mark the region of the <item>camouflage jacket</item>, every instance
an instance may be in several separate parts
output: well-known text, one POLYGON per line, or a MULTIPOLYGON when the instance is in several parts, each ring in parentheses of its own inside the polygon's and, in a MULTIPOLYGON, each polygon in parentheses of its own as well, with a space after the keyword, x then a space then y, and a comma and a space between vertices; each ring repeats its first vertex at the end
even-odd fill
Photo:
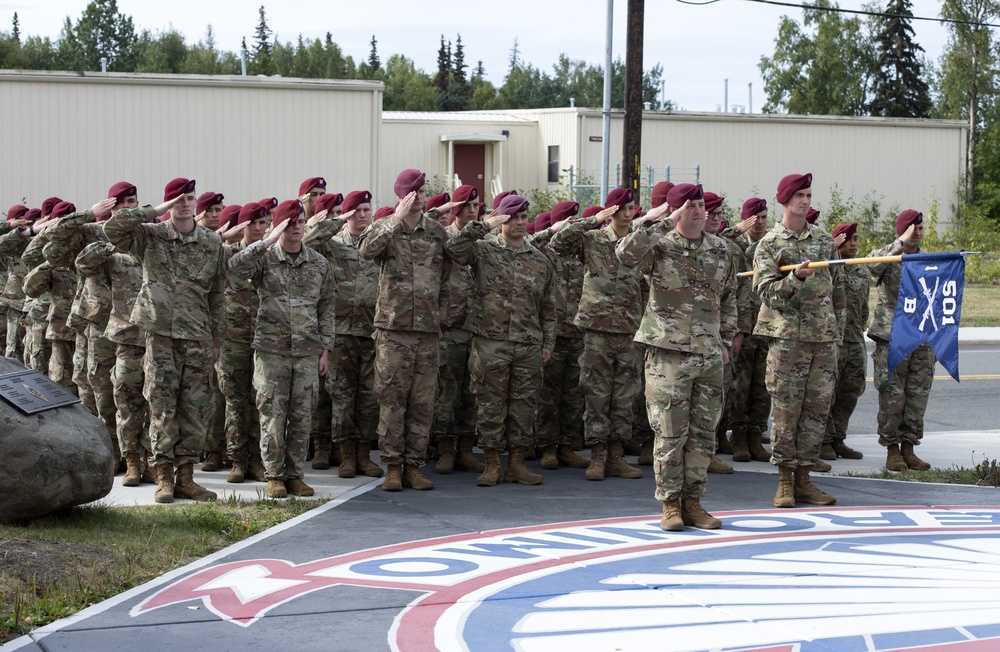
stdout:
POLYGON ((225 294, 225 338, 228 342, 248 344, 252 343, 255 331, 256 319, 259 308, 259 297, 251 279, 237 276, 229 270, 228 263, 234 255, 248 247, 243 239, 236 243, 223 245, 223 257, 227 264, 227 274, 225 294))
POLYGON ((778 269, 782 266, 799 264, 805 260, 816 261, 832 260, 838 258, 838 250, 831 236, 820 228, 809 224, 800 232, 793 232, 780 222, 759 241, 754 257, 754 273, 753 289, 760 297, 762 305, 754 331, 755 335, 808 342, 842 342, 846 320, 846 301, 842 268, 838 267, 817 268, 805 281, 797 279, 791 271, 783 272, 778 269))
MULTIPOLYGON (((736 275, 736 285, 737 323, 738 331, 748 335, 752 333, 756 321, 757 311, 754 304, 751 279, 742 279, 736 275)), ((743 250, 735 243, 725 238, 719 238, 727 246, 736 274, 750 270, 743 250)))
POLYGON ((466 330, 491 339, 541 345, 543 349, 554 350, 556 336, 557 318, 555 300, 555 280, 552 266, 545 254, 526 242, 516 249, 509 246, 503 236, 484 241, 487 231, 486 222, 471 222, 445 245, 449 256, 459 264, 472 266, 476 284, 472 305, 465 326, 466 330))
POLYGON ((95 280, 106 286, 110 289, 110 308, 103 336, 113 342, 130 346, 145 347, 145 334, 129 321, 137 297, 142 284, 142 268, 130 255, 118 253, 114 245, 109 242, 95 242, 86 246, 76 259, 76 269, 88 281, 95 280))
POLYGON ((304 242, 325 257, 333 267, 337 286, 336 309, 336 331, 338 335, 347 335, 370 338, 374 330, 375 309, 379 279, 379 267, 361 256, 357 246, 357 241, 348 230, 329 226, 327 234, 320 228, 337 220, 325 220, 306 232, 304 242), (329 232, 337 232, 332 237, 329 232))
MULTIPOLYGON (((467 265, 452 264, 447 283, 448 300, 442 307, 441 321, 444 328, 463 328, 467 320, 475 289, 475 280, 472 268, 467 265)), ((449 239, 457 236, 460 231, 456 222, 451 224, 445 229, 449 239)))
MULTIPOLYGON (((873 339, 889 341, 897 304, 898 294, 901 277, 901 263, 877 263, 866 266, 877 291, 877 298, 874 313, 868 331, 868 336, 873 339)), ((870 253, 868 257, 896 256, 904 254, 902 242, 898 238, 892 243, 870 253)), ((923 249, 918 248, 918 253, 924 253, 923 249)))
POLYGON ((225 263, 220 235, 198 225, 190 234, 180 234, 169 220, 161 223, 153 223, 156 217, 152 207, 119 211, 103 224, 109 240, 123 253, 129 253, 143 266, 143 282, 130 320, 146 332, 176 339, 213 342, 214 347, 220 347, 224 333, 224 317, 225 263))
POLYGON ((578 311, 583 289, 584 275, 583 263, 577 258, 565 258, 555 253, 549 245, 552 237, 555 233, 550 227, 533 235, 529 240, 533 246, 539 249, 548 256, 553 267, 557 281, 556 299, 558 319, 557 336, 578 339, 583 338, 583 331, 572 322, 578 311))
POLYGON ((576 258, 583 264, 584 270, 583 288, 578 310, 573 321, 575 325, 586 329, 614 333, 634 334, 639 325, 643 312, 641 282, 641 273, 622 264, 616 256, 615 249, 618 238, 610 224, 601 229, 597 216, 568 222, 554 235, 549 245, 555 253, 568 258, 576 258))
POLYGON ((423 215, 412 232, 397 215, 373 223, 361 236, 359 250, 362 257, 375 262, 379 269, 379 277, 374 326, 381 329, 436 333, 440 331, 442 306, 448 304, 447 283, 452 264, 444 256, 444 246, 448 234, 432 217, 437 211, 430 211, 423 215))
POLYGON ((704 355, 720 354, 723 345, 729 346, 737 332, 736 271, 727 242, 716 236, 704 232, 701 242, 694 242, 655 222, 650 228, 637 230, 627 236, 618 244, 616 252, 622 264, 650 277, 650 296, 634 341, 664 349, 704 355))
POLYGON ((61 266, 54 266, 46 260, 27 273, 22 284, 26 295, 36 299, 47 294, 49 298, 49 306, 46 317, 48 324, 46 331, 46 339, 61 341, 75 341, 77 332, 67 325, 73 298, 77 287, 75 269, 61 266))
MULTIPOLYGON (((94 216, 90 209, 74 213, 60 219, 45 229, 49 242, 44 249, 45 258, 54 265, 71 267, 75 269, 75 259, 87 245, 97 242, 108 242, 102 226, 93 222, 94 216)), ((68 326, 75 331, 82 331, 88 322, 96 324, 102 331, 106 325, 111 306, 111 286, 101 282, 95 277, 89 282, 78 276, 76 292, 72 302, 68 326)))
POLYGON ((24 277, 30 269, 22 262, 21 257, 30 240, 29 236, 21 235, 20 230, 14 229, 0 236, 0 257, 4 258, 6 262, 7 275, 0 304, 5 307, 23 311, 26 298, 24 294, 22 285, 24 277))
POLYGON ((863 265, 844 266, 843 273, 845 286, 846 304, 846 322, 844 334, 844 342, 865 342, 865 332, 869 319, 869 295, 870 273, 863 265))
MULTIPOLYGON (((25 276, 32 270, 44 262, 43 250, 48 241, 45 231, 31 238, 21 257, 21 261, 26 271, 25 276)), ((29 297, 25 291, 25 298, 24 311, 30 319, 36 322, 47 322, 51 298, 49 292, 45 291, 39 297, 29 297)))
POLYGON ((337 288, 333 268, 323 256, 306 246, 294 257, 285 252, 279 241, 270 246, 261 241, 246 247, 229 259, 229 270, 235 276, 249 279, 257 289, 260 302, 252 348, 263 352, 301 357, 320 354, 334 349, 336 315, 335 310, 337 288))

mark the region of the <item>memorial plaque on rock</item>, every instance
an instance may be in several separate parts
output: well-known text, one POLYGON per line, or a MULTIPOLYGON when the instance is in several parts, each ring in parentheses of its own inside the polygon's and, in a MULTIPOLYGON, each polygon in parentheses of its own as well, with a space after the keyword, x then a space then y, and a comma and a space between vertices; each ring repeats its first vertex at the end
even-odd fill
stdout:
POLYGON ((79 403, 80 399, 46 376, 36 370, 26 370, 0 376, 0 396, 24 414, 33 414, 68 405, 79 403))

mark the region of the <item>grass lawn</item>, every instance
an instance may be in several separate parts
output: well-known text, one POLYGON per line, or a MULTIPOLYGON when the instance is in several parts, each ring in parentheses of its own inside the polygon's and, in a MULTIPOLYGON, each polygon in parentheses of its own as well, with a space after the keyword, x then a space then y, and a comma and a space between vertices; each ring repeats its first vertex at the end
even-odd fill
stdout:
MULTIPOLYGON (((960 325, 964 327, 1000 327, 1000 286, 994 285, 975 285, 967 284, 964 290, 960 325)), ((874 315, 874 310, 877 297, 876 291, 873 285, 870 293, 869 302, 870 314, 874 315)))

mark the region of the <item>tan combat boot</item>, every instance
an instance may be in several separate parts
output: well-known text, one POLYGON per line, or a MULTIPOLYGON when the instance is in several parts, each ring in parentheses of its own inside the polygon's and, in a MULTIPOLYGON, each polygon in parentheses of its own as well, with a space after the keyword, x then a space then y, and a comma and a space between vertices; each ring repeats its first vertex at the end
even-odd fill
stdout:
POLYGON ((812 460, 813 464, 812 471, 825 473, 831 471, 833 466, 821 459, 817 458, 817 459, 812 460))
POLYGON ((842 440, 838 440, 831 443, 834 451, 839 458, 859 460, 864 458, 863 453, 851 448, 842 440))
POLYGON ((122 486, 134 487, 140 485, 142 473, 142 462, 138 451, 131 451, 125 455, 126 465, 126 472, 122 480, 122 486))
POLYGON ((458 438, 458 454, 456 460, 456 468, 463 468, 467 471, 477 473, 483 473, 485 466, 473 453, 474 442, 474 437, 468 436, 463 436, 458 438))
POLYGON ((313 488, 305 483, 301 478, 290 478, 285 481, 285 484, 288 494, 301 497, 306 497, 313 496, 315 492, 313 488))
POLYGON ((267 498, 280 499, 288 497, 288 492, 284 481, 280 479, 271 479, 267 481, 267 498))
POLYGON ((433 490, 433 482, 421 473, 418 467, 407 464, 403 466, 402 477, 402 486, 418 490, 433 490))
POLYGON ((212 472, 217 471, 221 469, 223 465, 223 456, 221 451, 211 451, 205 460, 201 465, 201 471, 212 472))
POLYGON ((600 481, 604 479, 605 475, 605 457, 606 447, 604 443, 599 443, 591 446, 591 456, 589 464, 585 473, 585 478, 590 481, 600 481))
POLYGON ((117 437, 114 433, 110 433, 110 438, 112 443, 113 475, 116 475, 120 469, 123 460, 119 444, 117 437))
POLYGON ((737 426, 732 431, 732 458, 734 462, 747 462, 751 461, 752 457, 748 446, 747 433, 744 427, 737 426))
POLYGON ((653 466, 653 455, 654 443, 652 438, 645 440, 641 445, 640 452, 637 462, 640 466, 653 466))
POLYGON ((823 442, 820 450, 819 459, 824 460, 837 460, 837 455, 833 447, 832 442, 823 442))
POLYGON ((773 501, 773 505, 778 508, 793 508, 795 505, 795 486, 794 469, 790 467, 778 466, 779 481, 777 490, 773 501))
POLYGON ((382 490, 388 492, 397 492, 402 490, 402 465, 398 464, 388 464, 385 477, 381 486, 382 490))
POLYGON ((175 497, 180 498, 186 498, 198 501, 214 501, 217 497, 216 493, 208 490, 194 482, 194 462, 188 462, 177 467, 177 478, 175 483, 174 492, 175 497))
POLYGON ((375 478, 382 477, 383 471, 380 466, 371 461, 370 455, 371 449, 371 443, 368 441, 358 440, 356 446, 356 466, 357 472, 367 477, 371 477, 375 478))
POLYGON ((251 451, 246 474, 246 477, 258 482, 267 482, 266 471, 261 458, 259 450, 255 451, 251 451))
POLYGON ((559 464, 568 468, 579 469, 584 469, 589 466, 589 462, 575 453, 572 446, 567 444, 557 446, 557 457, 559 464))
POLYGON ((680 499, 669 500, 663 501, 663 506, 660 526, 663 531, 682 531, 684 526, 681 510, 680 499))
POLYGON ((155 503, 170 503, 174 502, 174 470, 173 463, 167 463, 153 467, 157 475, 158 482, 154 497, 155 503))
POLYGON ((825 493, 817 488, 811 481, 809 476, 810 472, 810 467, 806 466, 798 466, 794 472, 794 497, 796 502, 803 502, 809 504, 826 506, 835 504, 837 499, 833 496, 825 493))
POLYGON ((228 483, 243 483, 245 479, 247 471, 247 462, 243 458, 238 460, 234 460, 232 468, 227 476, 226 481, 228 483))
POLYGON ((902 459, 908 468, 914 470, 929 470, 932 466, 921 459, 915 454, 913 444, 905 440, 901 445, 901 455, 902 459))
POLYGON ((151 464, 152 455, 144 450, 141 455, 143 469, 142 474, 141 481, 148 484, 158 484, 158 479, 156 470, 151 464))
POLYGON ((746 431, 748 449, 752 458, 754 461, 769 462, 771 456, 763 447, 761 442, 765 441, 763 433, 756 427, 749 427, 746 431))
POLYGON ((559 461, 557 453, 557 444, 551 444, 542 448, 542 452, 540 460, 540 465, 543 469, 550 470, 555 470, 559 468, 559 461))
POLYGON ((902 471, 907 470, 908 466, 901 456, 899 444, 890 444, 887 448, 887 457, 885 465, 885 469, 892 471, 902 471))
POLYGON ((722 522, 707 512, 701 505, 699 497, 687 497, 682 500, 682 518, 683 524, 700 529, 717 529, 721 527, 722 522))
POLYGON ((642 470, 638 468, 628 465, 623 456, 623 445, 621 440, 615 439, 610 442, 608 450, 608 456, 605 465, 604 473, 606 477, 612 476, 630 479, 637 479, 642 477, 642 470))
POLYGON ((726 474, 732 474, 734 471, 733 467, 719 459, 714 455, 712 455, 707 469, 707 473, 726 474))
POLYGON ((509 454, 508 465, 504 477, 504 481, 510 483, 517 483, 527 485, 538 485, 543 483, 543 477, 539 474, 531 472, 524 464, 526 449, 522 447, 514 447, 509 454))
POLYGON ((485 460, 486 460, 482 474, 477 478, 476 482, 477 486, 489 487, 494 486, 498 483, 501 473, 500 451, 496 449, 485 449, 485 460))
POLYGON ((330 468, 330 456, 332 444, 331 441, 316 437, 312 439, 313 449, 313 458, 311 464, 311 468, 318 470, 325 470, 330 468))
POLYGON ((452 474, 454 470, 456 458, 456 439, 446 439, 444 440, 439 440, 439 456, 435 466, 435 472, 439 474, 452 474))
POLYGON ((338 477, 343 478, 354 478, 356 474, 357 456, 357 441, 352 439, 348 439, 339 442, 339 448, 341 461, 338 466, 338 477))

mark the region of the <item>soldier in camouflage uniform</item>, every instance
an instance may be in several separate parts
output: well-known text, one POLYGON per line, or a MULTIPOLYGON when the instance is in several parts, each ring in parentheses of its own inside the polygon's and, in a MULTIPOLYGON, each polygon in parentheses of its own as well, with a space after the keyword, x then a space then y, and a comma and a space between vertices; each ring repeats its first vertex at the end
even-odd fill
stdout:
POLYGON ((276 210, 271 234, 264 240, 250 245, 229 259, 229 269, 234 277, 250 279, 257 290, 260 302, 252 346, 254 350, 254 385, 261 426, 261 449, 268 482, 267 495, 272 498, 313 495, 314 491, 301 479, 308 449, 311 421, 320 379, 327 374, 330 351, 334 349, 336 283, 332 266, 325 258, 302 243, 305 227, 304 208, 300 200, 281 202, 276 210))
MULTIPOLYGON (((3 222, 0 222, 0 237, 12 231, 26 227, 30 224, 24 217, 29 211, 28 207, 18 204, 9 209, 3 222)), ((5 351, 8 347, 8 342, 14 342, 15 349, 19 334, 23 344, 23 328, 20 324, 19 314, 18 319, 14 320, 12 337, 8 339, 6 330, 3 331, 3 335, 0 339, 5 351)), ((0 254, 0 278, 5 287, 10 276, 13 261, 9 254, 0 254)), ((11 307, 11 301, 5 296, 0 296, 0 314, 7 316, 11 307)), ((6 357, 14 357, 12 354, 6 357)))
MULTIPOLYGON (((50 300, 50 294, 46 293, 36 299, 25 294, 24 311, 26 321, 25 348, 26 366, 44 374, 48 374, 49 359, 51 355, 51 343, 45 336, 50 300)), ((18 232, 21 237, 30 238, 21 255, 21 264, 25 277, 44 261, 43 249, 48 240, 45 229, 55 222, 50 219, 40 218, 36 223, 18 232)), ((21 281, 22 293, 24 277, 21 281)))
POLYGON ((678 532, 686 525, 707 529, 721 528, 721 522, 706 512, 699 502, 706 490, 708 466, 715 449, 715 431, 723 405, 723 366, 729 363, 729 347, 737 334, 736 269, 725 241, 703 231, 705 216, 703 192, 700 185, 679 184, 669 190, 667 203, 651 211, 639 226, 619 243, 616 254, 623 264, 650 278, 650 297, 635 339, 647 345, 645 366, 647 407, 651 426, 655 432, 654 461, 657 500, 663 502, 661 529, 678 532), (668 217, 674 228, 664 224, 668 205, 680 207, 668 217))
POLYGON ((778 187, 777 198, 783 207, 783 220, 759 242, 754 261, 754 291, 761 296, 762 305, 754 333, 770 338, 766 382, 773 404, 772 463, 779 467, 779 484, 773 503, 775 507, 794 507, 796 501, 819 505, 834 505, 836 498, 817 489, 808 475, 819 454, 835 383, 837 364, 837 350, 843 338, 846 308, 843 277, 839 267, 810 269, 808 262, 835 259, 838 251, 829 233, 804 221, 811 204, 811 174, 783 177, 778 187), (796 265, 791 272, 779 270, 784 265, 796 265))
POLYGON ((22 231, 33 234, 32 227, 41 215, 40 209, 29 209, 18 217, 10 218, 16 209, 12 208, 8 213, 5 232, 0 237, 0 256, 5 262, 7 274, 0 304, 6 307, 7 329, 5 357, 25 361, 25 351, 24 342, 26 333, 24 307, 26 297, 23 292, 22 283, 24 275, 29 271, 20 259, 29 241, 22 231))
POLYGON ((580 385, 580 358, 584 352, 583 330, 573 323, 583 291, 584 266, 579 257, 562 257, 549 248, 552 237, 566 224, 566 220, 576 216, 580 210, 577 202, 558 202, 552 209, 550 216, 552 225, 535 233, 529 242, 548 256, 555 272, 558 327, 555 348, 543 371, 543 385, 534 424, 536 445, 542 452, 540 463, 543 469, 555 470, 561 464, 570 468, 585 469, 590 464, 574 452, 575 442, 583 440, 583 417, 585 406, 583 391, 580 385))
MULTIPOLYGON (((876 344, 873 352, 874 384, 879 394, 878 432, 880 445, 887 447, 886 469, 893 471, 930 469, 930 465, 915 454, 914 447, 920 444, 924 429, 924 417, 935 370, 936 357, 928 344, 921 344, 893 370, 888 369, 889 340, 896 309, 901 275, 901 263, 878 263, 866 266, 878 291, 878 298, 868 335, 876 344)), ((897 216, 896 225, 897 240, 871 253, 871 257, 921 253, 920 247, 923 231, 922 213, 907 208, 897 216)))
MULTIPOLYGON (((315 204, 318 198, 326 194, 327 181, 322 177, 311 177, 303 181, 300 185, 298 191, 299 200, 302 201, 305 210, 304 219, 309 220, 317 212, 315 204)), ((275 210, 278 205, 276 201, 271 203, 273 204, 269 209, 265 201, 259 202, 266 207, 269 211, 275 210)))
MULTIPOLYGON (((866 359, 867 351, 864 336, 869 318, 869 272, 864 265, 853 265, 844 267, 846 303, 846 326, 838 360, 837 380, 820 455, 821 459, 834 460, 840 457, 850 459, 862 459, 864 454, 847 446, 845 442, 848 425, 859 398, 865 392, 866 380, 866 359)), ((838 244, 839 256, 844 259, 857 257, 859 239, 858 222, 837 225, 832 234, 838 244)))
POLYGON ((623 458, 623 445, 631 436, 635 396, 640 387, 640 367, 639 352, 633 341, 642 313, 640 275, 619 262, 615 255, 615 244, 629 232, 635 209, 633 191, 617 187, 609 193, 603 210, 593 217, 570 221, 551 239, 550 248, 560 256, 577 258, 585 266, 583 289, 574 323, 584 331, 584 350, 580 358, 580 382, 586 401, 584 421, 585 445, 591 449, 591 459, 584 477, 598 482, 608 476, 636 479, 642 476, 641 469, 629 466, 623 458))
POLYGON ((501 202, 498 215, 469 224, 444 245, 448 254, 458 265, 471 265, 476 282, 475 293, 465 327, 474 334, 470 364, 472 386, 477 398, 480 445, 486 453, 485 469, 477 479, 478 486, 494 486, 501 478, 500 453, 507 448, 510 457, 503 481, 532 485, 542 484, 543 478, 527 469, 523 461, 529 448, 533 448, 532 431, 543 366, 549 359, 555 345, 557 321, 554 272, 547 256, 525 241, 528 202, 518 195, 510 195, 501 202), (499 226, 502 232, 499 237, 484 241, 487 232, 499 226))
POLYGON ((425 173, 409 168, 398 175, 393 188, 400 202, 394 215, 375 222, 362 234, 359 249, 362 257, 375 262, 380 271, 375 317, 375 392, 380 404, 378 431, 381 459, 388 469, 381 488, 386 491, 400 491, 404 485, 420 490, 432 490, 433 484, 418 468, 425 462, 436 395, 439 366, 440 307, 447 302, 447 282, 451 263, 445 259, 444 248, 447 234, 437 221, 438 209, 422 214, 420 210, 425 200, 425 173))
POLYGON ((216 358, 224 331, 224 262, 220 236, 194 223, 195 182, 178 177, 166 185, 163 204, 119 211, 103 224, 107 238, 122 252, 130 253, 143 267, 143 281, 130 321, 146 332, 146 343, 144 395, 149 404, 151 445, 158 483, 154 498, 158 502, 173 502, 175 496, 197 500, 214 500, 217 495, 194 482, 194 463, 205 442, 208 411, 212 393, 210 370, 216 358), (155 220, 169 211, 170 219, 159 223, 155 220))

